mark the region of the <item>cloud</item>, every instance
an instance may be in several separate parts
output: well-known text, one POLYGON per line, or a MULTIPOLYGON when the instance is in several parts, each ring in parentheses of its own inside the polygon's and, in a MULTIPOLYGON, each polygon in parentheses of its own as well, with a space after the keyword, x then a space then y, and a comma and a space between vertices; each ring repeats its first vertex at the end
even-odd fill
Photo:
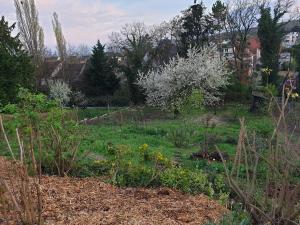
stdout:
MULTIPOLYGON (((45 43, 52 48, 55 46, 55 39, 51 23, 53 12, 57 12, 67 41, 71 44, 76 45, 82 43, 92 45, 99 39, 103 42, 107 42, 109 34, 114 31, 119 31, 124 24, 136 21, 142 21, 148 24, 158 23, 164 20, 167 20, 174 16, 187 6, 188 4, 180 0, 175 1, 173 0, 142 0, 144 1, 136 0, 35 0, 39 13, 39 19, 45 33, 45 43)), ((0 0, 0 15, 4 14, 7 19, 11 22, 15 21, 15 12, 13 0, 0 0)))
POLYGON ((51 47, 55 47, 55 40, 52 28, 52 18, 53 12, 57 12, 59 16, 59 19, 62 25, 63 31, 67 41, 72 44, 78 44, 83 43, 91 45, 95 43, 98 38, 105 40, 108 32, 109 31, 117 26, 127 14, 127 12, 112 4, 106 3, 101 0, 63 0, 65 1, 57 0, 36 0, 36 2, 39 12, 40 23, 44 29, 46 44, 51 47))

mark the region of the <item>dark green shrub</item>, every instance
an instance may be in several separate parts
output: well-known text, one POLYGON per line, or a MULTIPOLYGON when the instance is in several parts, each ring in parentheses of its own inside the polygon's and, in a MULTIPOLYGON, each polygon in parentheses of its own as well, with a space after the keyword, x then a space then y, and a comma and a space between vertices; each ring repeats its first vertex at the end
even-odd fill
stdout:
POLYGON ((115 145, 114 147, 114 144, 110 142, 108 143, 107 143, 106 147, 105 145, 106 150, 109 155, 115 155, 117 153, 117 149, 115 145))
POLYGON ((9 114, 13 114, 17 113, 18 108, 16 104, 8 104, 4 106, 5 107, 0 108, 0 113, 9 114))
POLYGON ((154 185, 158 183, 158 174, 157 176, 158 171, 154 168, 139 164, 135 165, 128 161, 129 162, 124 162, 120 164, 118 170, 114 172, 113 178, 112 179, 112 183, 119 186, 141 187, 146 187, 150 185, 154 185))
POLYGON ((214 191, 211 184, 208 180, 208 179, 207 175, 200 171, 195 172, 193 171, 181 168, 172 168, 164 171, 160 176, 160 181, 162 185, 170 188, 174 188, 186 193, 195 194, 203 193, 209 196, 213 196, 214 192, 214 191))
POLYGON ((41 94, 35 94, 24 88, 20 88, 18 96, 19 102, 17 105, 16 113, 13 114, 13 118, 8 125, 10 129, 15 131, 17 127, 20 137, 24 143, 24 154, 33 155, 40 161, 43 172, 63 176, 69 172, 76 163, 78 154, 79 145, 81 140, 84 135, 82 126, 68 115, 67 111, 59 107, 56 101, 49 101, 45 95, 41 94))
POLYGON ((77 162, 72 168, 69 173, 71 176, 80 177, 85 177, 104 176, 108 176, 112 166, 112 162, 108 160, 95 160, 87 159, 83 159, 78 161, 77 162))

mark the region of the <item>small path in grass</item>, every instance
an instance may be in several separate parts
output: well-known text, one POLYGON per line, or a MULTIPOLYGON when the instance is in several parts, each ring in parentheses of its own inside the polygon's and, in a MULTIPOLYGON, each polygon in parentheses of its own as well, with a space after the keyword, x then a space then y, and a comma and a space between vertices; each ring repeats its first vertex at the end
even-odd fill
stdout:
MULTIPOLYGON (((228 211, 216 202, 203 195, 192 196, 183 194, 177 191, 165 188, 150 189, 138 188, 118 188, 102 182, 95 178, 87 178, 83 179, 67 177, 62 178, 53 176, 43 176, 41 188, 43 203, 43 217, 46 225, 54 224, 59 225, 66 224, 75 225, 127 225, 131 224, 146 225, 179 225, 184 224, 199 225, 204 224, 210 221, 216 222, 228 211)), ((12 206, 3 211, 3 203, 0 202, 0 224, 18 224, 18 217, 12 206)), ((11 163, 0 157, 0 178, 6 180, 12 186, 8 179, 11 168, 7 168, 11 163)), ((7 199, 9 199, 8 193, 4 193, 7 199)), ((18 182, 16 178, 13 182, 18 182)), ((12 184, 17 187, 17 183, 12 184)), ((18 188, 15 188, 16 193, 18 188)))

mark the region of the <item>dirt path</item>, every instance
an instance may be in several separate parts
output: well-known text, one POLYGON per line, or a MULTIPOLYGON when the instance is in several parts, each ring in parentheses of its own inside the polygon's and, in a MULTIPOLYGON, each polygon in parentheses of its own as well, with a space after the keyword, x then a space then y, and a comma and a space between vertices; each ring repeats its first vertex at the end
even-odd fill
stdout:
MULTIPOLYGON (((184 195, 176 191, 168 189, 150 189, 118 188, 104 183, 94 178, 78 179, 76 178, 42 177, 42 193, 44 205, 43 212, 43 216, 46 224, 97 225, 120 225, 124 224, 149 225, 158 225, 162 224, 166 225, 185 224, 198 225, 203 224, 209 221, 217 221, 228 211, 215 202, 210 200, 205 195, 192 196, 188 195, 184 195)), ((13 209, 6 211, 6 218, 4 218, 3 207, 0 201, 0 224, 17 224, 18 219, 13 209), (9 223, 8 217, 11 218, 9 223)), ((7 177, 7 168, 5 168, 5 160, 0 157, 0 177, 7 177)))

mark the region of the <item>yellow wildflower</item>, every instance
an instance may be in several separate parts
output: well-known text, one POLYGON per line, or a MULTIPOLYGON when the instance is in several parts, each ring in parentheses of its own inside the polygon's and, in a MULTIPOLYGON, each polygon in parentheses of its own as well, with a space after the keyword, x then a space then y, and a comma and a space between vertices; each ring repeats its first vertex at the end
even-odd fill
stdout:
POLYGON ((299 97, 299 94, 297 93, 292 93, 291 96, 293 99, 299 97))
POLYGON ((271 74, 272 70, 273 69, 268 68, 264 68, 263 67, 262 72, 269 76, 271 74))
POLYGON ((163 157, 162 153, 158 152, 156 155, 156 160, 162 162, 160 161, 164 161, 164 157, 163 157))

